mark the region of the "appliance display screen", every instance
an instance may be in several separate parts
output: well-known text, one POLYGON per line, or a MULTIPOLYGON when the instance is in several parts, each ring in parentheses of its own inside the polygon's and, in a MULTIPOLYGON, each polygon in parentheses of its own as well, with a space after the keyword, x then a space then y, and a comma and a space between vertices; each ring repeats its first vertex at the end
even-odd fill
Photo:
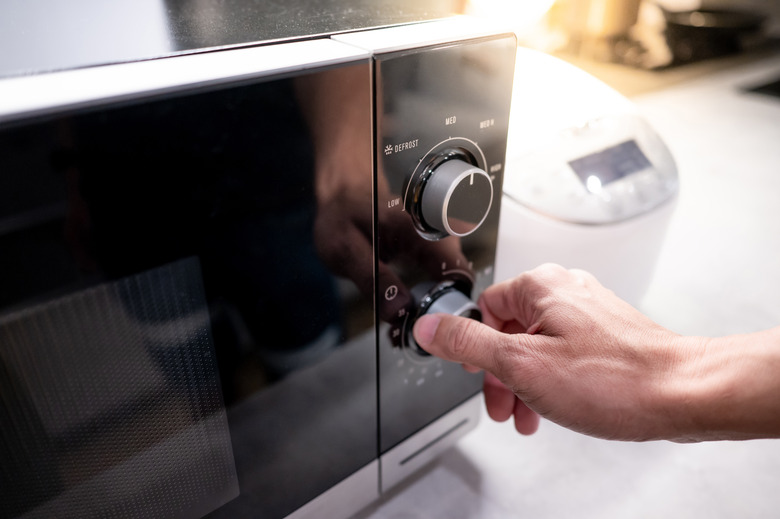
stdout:
POLYGON ((589 180, 593 177, 597 178, 602 186, 631 174, 653 166, 633 139, 622 143, 568 162, 569 165, 585 185, 589 185, 589 180))

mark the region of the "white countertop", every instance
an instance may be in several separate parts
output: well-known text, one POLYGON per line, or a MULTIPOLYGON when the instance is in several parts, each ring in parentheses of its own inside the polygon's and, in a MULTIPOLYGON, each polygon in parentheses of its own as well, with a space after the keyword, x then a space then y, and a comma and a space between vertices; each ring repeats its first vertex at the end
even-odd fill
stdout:
MULTIPOLYGON (((681 189, 677 209, 672 219, 652 284, 639 308, 661 324, 679 333, 713 336, 759 330, 780 325, 780 99, 742 92, 741 88, 780 77, 780 56, 774 56, 632 98, 671 149, 680 170, 681 189)), ((629 518, 654 517, 695 518, 780 517, 780 440, 681 445, 668 442, 624 443, 591 439, 544 421, 537 435, 521 438, 510 423, 496 424, 485 415, 477 429, 420 473, 358 516, 362 519, 553 518, 629 518)))

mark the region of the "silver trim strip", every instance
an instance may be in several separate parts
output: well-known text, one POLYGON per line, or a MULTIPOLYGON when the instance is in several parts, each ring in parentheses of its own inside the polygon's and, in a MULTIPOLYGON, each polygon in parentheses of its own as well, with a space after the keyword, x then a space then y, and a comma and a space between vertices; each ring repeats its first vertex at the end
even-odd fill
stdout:
POLYGON ((307 503, 288 516, 287 519, 320 519, 325 518, 348 517, 369 505, 379 497, 379 461, 375 460, 307 503))
POLYGON ((348 33, 332 36, 334 40, 339 41, 378 53, 392 52, 427 46, 458 42, 466 40, 502 34, 512 33, 512 30, 487 19, 467 16, 455 16, 445 19, 380 29, 348 33))
POLYGON ((476 427, 480 419, 482 394, 479 393, 392 449, 380 457, 381 469, 381 490, 383 494, 452 446, 461 438, 476 427))
POLYGON ((332 40, 323 38, 316 40, 238 49, 81 69, 0 80, 0 123, 61 109, 90 106, 100 102, 130 99, 144 95, 173 91, 186 86, 202 86, 236 80, 270 76, 370 58, 370 53, 332 40))

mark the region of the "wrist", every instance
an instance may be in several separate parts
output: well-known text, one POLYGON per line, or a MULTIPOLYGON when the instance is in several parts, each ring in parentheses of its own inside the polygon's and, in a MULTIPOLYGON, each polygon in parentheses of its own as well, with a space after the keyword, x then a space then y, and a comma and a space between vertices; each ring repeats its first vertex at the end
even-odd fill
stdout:
POLYGON ((677 337, 674 342, 676 362, 665 393, 666 412, 672 423, 669 439, 682 442, 713 440, 737 440, 780 436, 780 401, 777 397, 780 391, 780 328, 766 332, 717 338, 691 337, 677 337))

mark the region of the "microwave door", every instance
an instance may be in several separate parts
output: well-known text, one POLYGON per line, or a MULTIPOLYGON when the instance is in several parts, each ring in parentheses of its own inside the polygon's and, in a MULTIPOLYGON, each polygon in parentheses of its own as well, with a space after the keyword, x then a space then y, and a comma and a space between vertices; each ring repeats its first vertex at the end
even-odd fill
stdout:
POLYGON ((377 495, 376 349, 374 328, 370 62, 362 58, 297 73, 228 80, 59 111, 55 110, 0 126, 0 257, 0 439, 0 516, 21 517, 284 517, 356 473, 366 481, 355 499, 369 501, 377 495))

